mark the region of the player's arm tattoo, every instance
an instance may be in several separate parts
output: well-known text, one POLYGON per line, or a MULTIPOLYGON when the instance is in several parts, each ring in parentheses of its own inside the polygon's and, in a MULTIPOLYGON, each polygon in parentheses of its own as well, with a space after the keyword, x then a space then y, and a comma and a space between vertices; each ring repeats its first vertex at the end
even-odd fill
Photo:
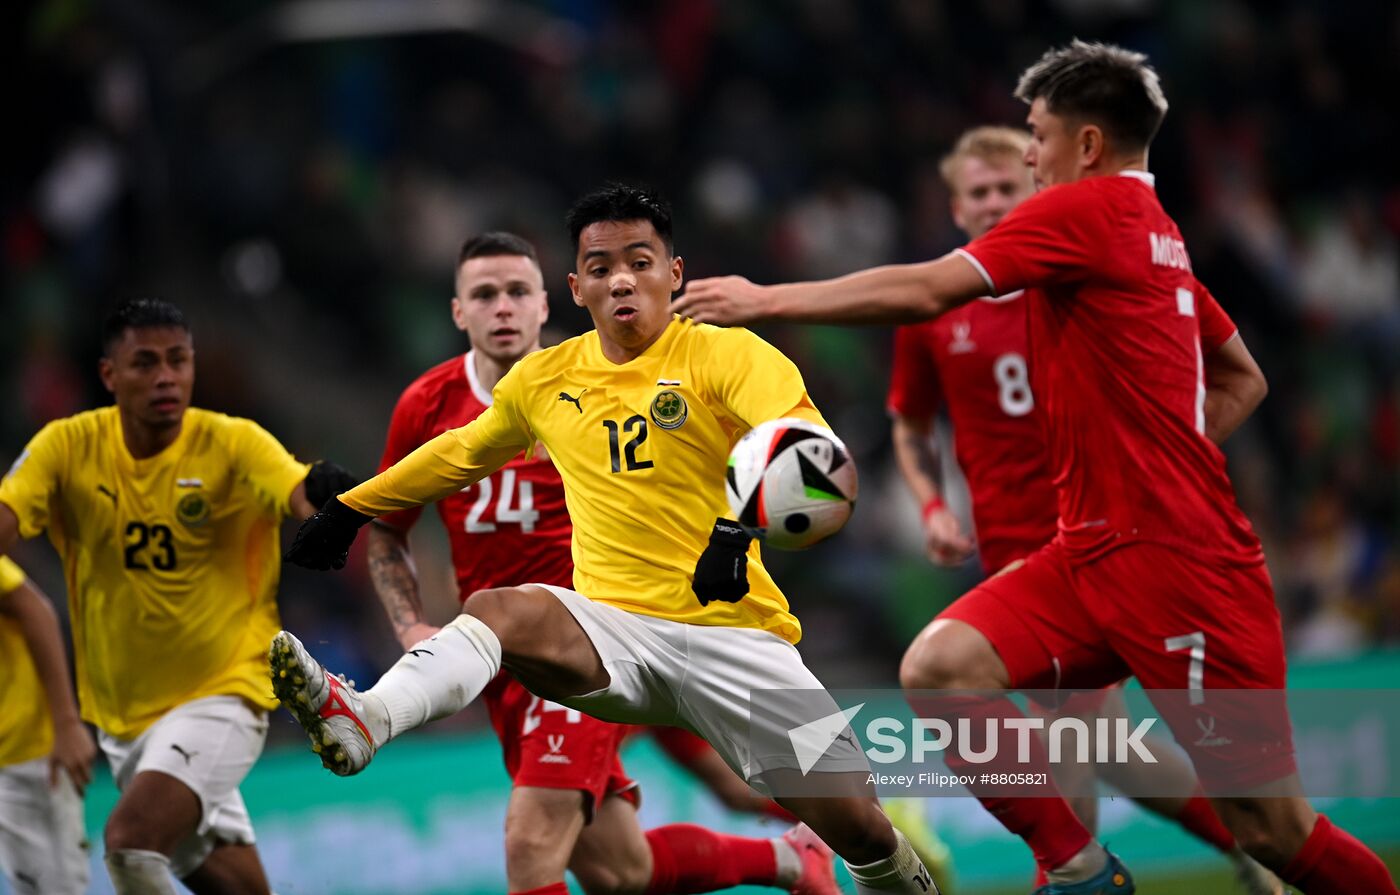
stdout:
POLYGON ((405 535, 382 525, 370 525, 367 547, 369 571, 374 588, 397 635, 410 627, 424 622, 423 610, 416 573, 405 535))

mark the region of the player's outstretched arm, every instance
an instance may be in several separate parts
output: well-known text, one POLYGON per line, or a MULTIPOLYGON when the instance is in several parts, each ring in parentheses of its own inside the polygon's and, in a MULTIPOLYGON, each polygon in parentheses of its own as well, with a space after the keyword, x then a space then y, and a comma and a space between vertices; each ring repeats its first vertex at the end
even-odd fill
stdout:
POLYGON ((325 460, 318 460, 312 464, 305 477, 292 492, 290 504, 294 519, 305 520, 311 516, 331 498, 349 490, 359 483, 360 479, 338 464, 325 460))
POLYGON ((930 319, 987 292, 986 281, 967 258, 952 254, 930 262, 874 268, 831 280, 760 287, 742 277, 733 276, 693 280, 673 306, 674 312, 708 323, 727 326, 777 320, 839 324, 885 324, 910 323, 930 319))
POLYGON ((439 629, 426 623, 416 573, 406 533, 387 524, 379 523, 369 527, 367 548, 369 572, 375 590, 393 627, 396 638, 405 650, 436 633, 439 629))
POLYGON ((81 720, 73 689, 57 616, 48 598, 26 579, 18 587, 0 596, 0 613, 17 621, 45 691, 54 730, 54 741, 49 764, 50 785, 56 785, 60 768, 67 773, 80 794, 91 780, 96 747, 93 737, 81 720))
POLYGON ((0 556, 6 555, 19 539, 19 524, 17 514, 5 503, 0 501, 0 556))
POLYGON ((1264 375, 1245 345, 1242 338, 1237 334, 1204 358, 1206 393, 1204 411, 1206 436, 1217 444, 1223 443, 1255 410, 1267 394, 1268 386, 1264 375))

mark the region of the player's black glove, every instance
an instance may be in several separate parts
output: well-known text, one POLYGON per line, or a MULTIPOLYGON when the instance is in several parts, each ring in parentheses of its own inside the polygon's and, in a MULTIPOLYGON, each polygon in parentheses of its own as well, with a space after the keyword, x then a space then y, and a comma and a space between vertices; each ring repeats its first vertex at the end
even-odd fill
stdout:
POLYGON ((371 521, 374 517, 358 512, 332 496, 321 508, 302 523, 293 542, 284 555, 285 560, 306 568, 317 570, 342 569, 347 561, 349 549, 361 527, 371 521))
POLYGON ((749 593, 747 573, 747 550, 752 538, 735 522, 724 519, 717 519, 707 547, 698 559, 691 588, 702 606, 712 601, 738 602, 749 593))
POLYGON ((360 481, 346 469, 331 461, 319 460, 312 465, 304 480, 304 488, 307 499, 314 506, 322 508, 329 499, 352 488, 360 481))

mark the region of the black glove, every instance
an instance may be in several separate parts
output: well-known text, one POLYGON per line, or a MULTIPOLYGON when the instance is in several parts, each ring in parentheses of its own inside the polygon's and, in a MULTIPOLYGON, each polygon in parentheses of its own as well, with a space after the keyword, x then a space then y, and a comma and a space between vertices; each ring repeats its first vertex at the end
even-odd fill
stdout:
POLYGON ((736 603, 749 593, 747 573, 747 550, 752 538, 735 522, 724 519, 717 519, 707 547, 697 562, 691 587, 702 606, 714 600, 736 603))
POLYGON ((286 561, 314 570, 341 569, 346 565, 349 550, 360 528, 374 519, 349 507, 333 496, 325 502, 321 509, 302 523, 293 542, 284 555, 286 561))
POLYGON ((322 508, 329 499, 349 490, 359 483, 359 480, 346 469, 331 461, 321 460, 314 463, 304 479, 304 488, 307 499, 314 506, 322 508))

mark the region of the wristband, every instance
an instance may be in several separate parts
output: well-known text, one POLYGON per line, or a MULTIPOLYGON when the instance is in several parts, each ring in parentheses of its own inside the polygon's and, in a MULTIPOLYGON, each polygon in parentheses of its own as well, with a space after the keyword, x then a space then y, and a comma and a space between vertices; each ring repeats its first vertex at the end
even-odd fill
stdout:
POLYGON ((934 512, 945 508, 946 504, 940 494, 935 494, 924 503, 921 512, 921 520, 926 524, 930 515, 934 512))

